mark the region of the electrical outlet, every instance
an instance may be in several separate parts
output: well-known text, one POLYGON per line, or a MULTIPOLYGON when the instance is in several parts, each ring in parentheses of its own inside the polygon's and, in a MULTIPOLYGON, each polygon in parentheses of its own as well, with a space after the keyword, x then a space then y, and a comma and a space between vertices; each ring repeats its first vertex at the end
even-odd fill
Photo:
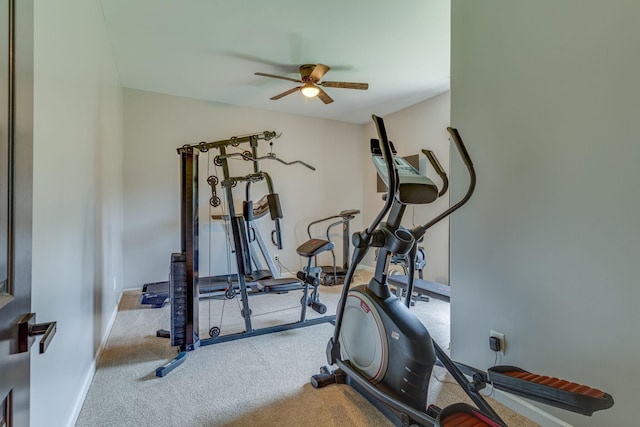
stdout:
POLYGON ((490 337, 495 337, 498 339, 500 347, 500 353, 504 355, 506 350, 506 343, 505 334, 503 333, 491 330, 490 333, 490 337))
POLYGON ((278 262, 279 260, 279 254, 274 254, 274 261, 278 262))

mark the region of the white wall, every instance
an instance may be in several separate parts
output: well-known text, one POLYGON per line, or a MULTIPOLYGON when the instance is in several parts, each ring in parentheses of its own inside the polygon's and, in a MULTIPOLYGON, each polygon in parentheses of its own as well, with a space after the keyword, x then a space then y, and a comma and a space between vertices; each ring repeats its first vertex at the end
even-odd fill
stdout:
MULTIPOLYGON (((638 263, 640 240, 638 183, 640 179, 639 159, 640 59, 638 55, 640 3, 629 1, 486 1, 454 0, 452 7, 452 121, 466 139, 478 173, 478 188, 468 207, 451 217, 452 339, 452 353, 458 360, 485 368, 493 363, 493 353, 488 350, 487 339, 491 328, 506 333, 507 351, 501 364, 514 364, 535 372, 572 379, 601 389, 614 395, 615 406, 590 418, 557 410, 550 412, 577 426, 620 426, 637 424, 637 400, 640 390, 637 360, 640 353, 638 263)), ((454 163, 456 178, 463 175, 462 164, 454 163)), ((460 194, 463 180, 455 179, 455 190, 460 194)))
MULTIPOLYGON (((271 245, 272 253, 278 252, 282 263, 295 273, 302 265, 302 259, 294 252, 297 246, 307 240, 306 229, 309 222, 352 208, 360 209, 362 205, 362 129, 358 125, 230 106, 197 100, 129 89, 124 90, 124 119, 125 157, 124 181, 125 191, 125 287, 139 289, 144 283, 167 280, 171 252, 180 252, 180 234, 179 157, 175 149, 185 144, 227 139, 231 137, 273 130, 283 135, 273 143, 273 152, 285 161, 301 160, 314 166, 316 172, 299 165, 286 166, 274 161, 261 161, 262 169, 271 175, 283 210, 282 226, 284 247, 280 252, 271 245)), ((210 190, 206 183, 208 154, 209 173, 222 177, 222 170, 214 171, 213 160, 218 151, 213 150, 200 157, 200 275, 223 274, 235 270, 235 259, 230 257, 231 269, 227 267, 227 246, 223 227, 208 222, 210 190)), ((230 165, 232 175, 240 176, 251 172, 249 161, 233 160, 230 165)), ((269 240, 273 222, 267 216, 260 220, 265 239, 269 240)), ((256 200, 266 193, 266 186, 255 184, 252 188, 252 196, 256 200)), ((244 185, 239 184, 233 198, 244 200, 244 185)), ((261 140, 258 150, 262 156, 269 152, 269 145, 261 140)), ((361 228, 361 215, 352 221, 352 230, 361 228)), ((342 260, 341 246, 338 239, 336 254, 342 260)), ((250 149, 245 144, 228 152, 250 149)), ((210 213, 222 213, 219 207, 210 213)))
POLYGON ((31 426, 71 425, 78 412, 93 372, 96 354, 114 316, 123 281, 122 264, 122 92, 103 21, 99 0, 35 1, 34 169, 32 310, 37 313, 38 321, 57 321, 57 333, 46 353, 41 356, 32 348, 31 403, 31 426))
MULTIPOLYGON (((450 146, 446 129, 449 124, 450 99, 448 91, 439 95, 390 115, 384 117, 388 138, 392 141, 400 156, 419 155, 421 172, 425 172, 441 189, 442 182, 420 150, 427 149, 433 150, 442 165, 448 173, 450 146)), ((449 284, 449 219, 446 218, 429 230, 420 244, 425 248, 427 264, 424 270, 424 279, 449 284)), ((368 226, 380 210, 383 204, 381 193, 376 193, 376 171, 370 159, 370 153, 368 147, 361 153, 364 157, 364 209, 365 214, 364 227, 368 226)), ((431 204, 408 207, 402 225, 409 226, 424 224, 448 208, 449 194, 447 193, 431 204)), ((365 126, 365 143, 368 144, 371 138, 378 138, 374 123, 365 126)), ((365 262, 374 267, 373 255, 368 253, 365 262)), ((397 265, 396 270, 402 271, 401 267, 397 265)))

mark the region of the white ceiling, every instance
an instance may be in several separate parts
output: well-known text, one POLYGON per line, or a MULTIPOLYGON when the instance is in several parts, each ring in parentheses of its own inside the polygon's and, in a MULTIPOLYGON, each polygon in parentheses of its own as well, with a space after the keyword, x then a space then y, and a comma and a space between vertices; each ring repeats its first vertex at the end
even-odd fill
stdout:
POLYGON ((449 90, 450 50, 450 0, 325 0, 321 2, 278 0, 102 0, 105 20, 123 87, 194 98, 241 106, 357 123, 369 123, 371 114, 386 115, 449 90), (297 85, 293 82, 256 76, 254 71, 299 78, 297 67, 306 63, 321 63, 333 67, 322 80, 370 83, 367 91, 332 88, 324 89, 335 101, 327 106, 318 99, 305 99, 299 91, 274 102, 268 99, 297 85))

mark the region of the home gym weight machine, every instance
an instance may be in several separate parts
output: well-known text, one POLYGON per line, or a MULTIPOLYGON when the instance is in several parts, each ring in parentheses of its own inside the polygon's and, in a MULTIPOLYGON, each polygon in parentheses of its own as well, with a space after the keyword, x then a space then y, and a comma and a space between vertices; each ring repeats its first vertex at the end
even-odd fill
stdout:
MULTIPOLYGON (((313 170, 313 167, 301 161, 286 162, 276 157, 272 152, 261 158, 258 154, 258 144, 260 140, 271 141, 279 137, 274 131, 266 131, 262 133, 235 137, 225 140, 186 145, 176 149, 180 157, 181 189, 181 252, 172 254, 170 269, 171 331, 158 331, 158 336, 169 337, 172 345, 178 349, 177 357, 156 369, 156 376, 163 377, 182 363, 188 352, 203 346, 335 321, 335 315, 306 319, 306 308, 310 307, 321 314, 326 313, 326 306, 320 302, 318 290, 320 278, 309 273, 313 257, 334 247, 332 243, 321 239, 311 239, 297 248, 297 253, 308 259, 307 270, 298 272, 296 279, 271 279, 267 281, 258 281, 257 293, 282 292, 301 290, 303 295, 300 301, 300 319, 296 322, 265 327, 257 329, 252 326, 249 295, 253 293, 248 285, 246 277, 251 267, 246 221, 251 221, 253 213, 252 202, 244 201, 242 215, 237 215, 233 201, 233 188, 240 182, 252 183, 266 179, 270 192, 267 198, 272 218, 277 223, 272 238, 282 248, 281 233, 279 220, 282 216, 278 195, 274 193, 268 174, 260 170, 259 160, 275 160, 287 165, 298 163, 313 170), (213 163, 222 168, 223 180, 211 176, 206 179, 212 190, 210 205, 217 206, 222 202, 215 191, 219 183, 225 192, 237 270, 238 289, 242 303, 241 314, 244 320, 245 331, 221 336, 219 327, 212 327, 209 332, 210 338, 201 340, 199 331, 198 228, 198 155, 216 148, 219 153, 213 163), (253 173, 243 176, 230 176, 228 158, 239 157, 253 163, 253 173), (228 153, 226 149, 248 143, 251 149, 242 153, 228 153)), ((231 283, 224 295, 228 298, 236 298, 236 289, 231 283)))
MULTIPOLYGON (((296 283, 297 280, 286 279, 280 280, 281 276, 258 225, 258 220, 269 214, 274 222, 275 228, 271 234, 271 241, 275 247, 282 250, 280 223, 282 215, 278 197, 274 190, 272 179, 268 173, 262 172, 267 187, 268 193, 256 202, 253 202, 250 193, 251 180, 246 182, 246 191, 243 212, 248 239, 249 258, 251 266, 247 268, 246 280, 251 290, 256 290, 258 280, 265 284, 270 278, 272 284, 279 284, 281 289, 285 283, 296 283), (266 264, 266 270, 260 259, 257 249, 266 264)), ((239 288, 237 274, 228 274, 198 277, 200 298, 207 298, 222 294, 230 298, 239 288)), ((161 308, 169 299, 169 281, 149 282, 143 285, 140 303, 155 308, 161 308)), ((217 176, 211 176, 206 179, 212 190, 209 202, 212 207, 220 206, 221 202, 216 190, 219 180, 217 176)), ((239 157, 248 161, 252 159, 249 153, 230 153, 227 158, 239 157)), ((213 220, 223 221, 228 228, 229 216, 216 214, 211 216, 213 220)), ((316 169, 303 162, 298 162, 311 169, 316 169)), ((266 158, 280 160, 276 157, 271 155, 266 158)))
MULTIPOLYGON (((338 305, 334 333, 328 344, 326 355, 329 364, 339 366, 332 372, 328 366, 321 369, 321 373, 312 377, 311 383, 316 388, 336 383, 351 385, 399 426, 443 426, 447 427, 478 426, 501 427, 506 425, 479 392, 489 382, 496 388, 526 398, 585 415, 611 407, 614 403, 612 396, 600 390, 556 378, 534 374, 513 366, 493 366, 486 372, 451 360, 443 349, 432 340, 426 328, 409 309, 409 297, 403 302, 391 293, 386 282, 389 258, 393 254, 409 254, 409 259, 413 259, 417 242, 431 226, 449 215, 469 200, 475 188, 475 170, 457 129, 448 128, 451 137, 466 166, 470 176, 467 192, 462 199, 426 224, 408 229, 400 225, 406 205, 430 203, 437 198, 437 187, 426 177, 421 175, 403 159, 394 156, 381 118, 373 116, 379 136, 379 146, 372 145, 372 159, 387 188, 385 205, 368 228, 353 235, 354 253, 338 305), (459 403, 441 409, 433 405, 427 406, 428 384, 436 360, 447 369, 476 406, 459 403), (370 248, 379 248, 374 276, 367 285, 350 287, 355 270, 370 248), (465 375, 473 376, 470 381, 465 375)), ((407 282, 407 295, 411 295, 412 280, 407 282)), ((411 279, 413 267, 409 262, 409 275, 411 279)))

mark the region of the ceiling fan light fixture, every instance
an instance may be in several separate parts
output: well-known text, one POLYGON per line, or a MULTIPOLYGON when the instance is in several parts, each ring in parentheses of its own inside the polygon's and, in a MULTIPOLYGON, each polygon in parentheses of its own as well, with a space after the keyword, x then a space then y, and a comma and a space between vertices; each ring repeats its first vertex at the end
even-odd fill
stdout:
POLYGON ((256 75, 284 80, 290 81, 301 84, 301 86, 297 86, 271 97, 270 100, 277 100, 296 92, 299 91, 307 98, 311 98, 316 97, 325 104, 330 104, 334 100, 319 86, 334 88, 368 90, 368 83, 362 83, 335 81, 320 81, 330 69, 329 66, 321 64, 305 64, 299 67, 300 79, 258 72, 254 73, 256 75))
POLYGON ((313 84, 309 82, 308 82, 304 84, 304 85, 300 90, 305 97, 311 98, 316 96, 319 92, 320 91, 318 87, 317 87, 313 84))

